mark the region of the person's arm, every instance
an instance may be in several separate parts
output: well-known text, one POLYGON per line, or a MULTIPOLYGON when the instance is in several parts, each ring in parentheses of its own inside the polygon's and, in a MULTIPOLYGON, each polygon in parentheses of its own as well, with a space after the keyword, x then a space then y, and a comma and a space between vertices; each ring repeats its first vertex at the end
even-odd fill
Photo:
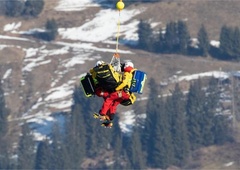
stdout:
POLYGON ((94 73, 94 69, 92 68, 89 70, 90 74, 93 74, 94 73))
POLYGON ((117 86, 115 90, 117 91, 121 90, 128 85, 129 85, 129 80, 131 83, 131 73, 127 72, 125 72, 123 76, 123 80, 121 84, 119 86, 118 84, 118 88, 117 86))
POLYGON ((94 69, 95 68, 90 69, 89 71, 93 79, 95 87, 98 83, 98 82, 96 78, 96 73, 94 69))

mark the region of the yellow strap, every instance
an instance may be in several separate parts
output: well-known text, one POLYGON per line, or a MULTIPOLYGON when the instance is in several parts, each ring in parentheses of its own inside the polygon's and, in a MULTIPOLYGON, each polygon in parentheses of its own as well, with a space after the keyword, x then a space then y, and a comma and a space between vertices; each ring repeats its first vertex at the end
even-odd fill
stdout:
POLYGON ((117 25, 117 29, 116 42, 116 52, 118 55, 118 46, 119 42, 120 28, 120 9, 119 12, 119 16, 117 25))

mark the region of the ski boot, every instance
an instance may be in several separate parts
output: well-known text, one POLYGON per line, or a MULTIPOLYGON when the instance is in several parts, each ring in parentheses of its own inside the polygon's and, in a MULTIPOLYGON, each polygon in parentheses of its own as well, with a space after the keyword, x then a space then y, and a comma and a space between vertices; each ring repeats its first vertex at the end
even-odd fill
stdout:
POLYGON ((94 113, 93 116, 95 119, 99 119, 99 115, 100 116, 98 113, 94 113))
POLYGON ((111 128, 113 125, 114 124, 110 121, 106 121, 102 123, 101 126, 108 128, 111 128))
POLYGON ((95 119, 100 119, 100 121, 105 121, 105 120, 109 121, 109 119, 110 121, 109 116, 105 115, 101 115, 98 113, 94 113, 93 116, 95 119))

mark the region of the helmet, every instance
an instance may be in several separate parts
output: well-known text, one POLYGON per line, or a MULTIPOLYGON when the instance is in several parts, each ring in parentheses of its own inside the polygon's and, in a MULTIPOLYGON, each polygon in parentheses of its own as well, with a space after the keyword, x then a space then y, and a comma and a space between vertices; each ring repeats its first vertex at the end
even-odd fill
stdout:
POLYGON ((105 63, 104 61, 100 60, 96 62, 95 67, 99 66, 105 63))
POLYGON ((134 64, 132 62, 128 61, 124 64, 124 68, 130 67, 134 68, 134 64))

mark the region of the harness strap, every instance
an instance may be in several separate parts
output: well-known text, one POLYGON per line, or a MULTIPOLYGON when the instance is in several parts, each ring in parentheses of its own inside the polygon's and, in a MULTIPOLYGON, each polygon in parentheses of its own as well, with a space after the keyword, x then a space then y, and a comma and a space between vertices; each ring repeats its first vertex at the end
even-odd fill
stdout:
POLYGON ((120 29, 120 9, 119 11, 119 15, 117 24, 117 28, 116 41, 116 52, 118 55, 118 47, 119 43, 120 29))

